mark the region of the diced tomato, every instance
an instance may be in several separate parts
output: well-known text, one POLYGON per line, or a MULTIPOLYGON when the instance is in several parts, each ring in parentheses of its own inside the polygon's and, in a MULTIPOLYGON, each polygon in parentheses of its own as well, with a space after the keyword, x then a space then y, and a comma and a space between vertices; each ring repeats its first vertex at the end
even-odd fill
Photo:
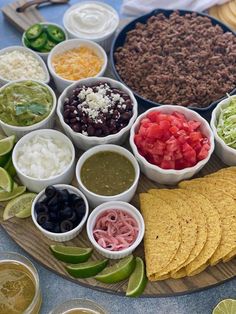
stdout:
POLYGON ((197 156, 198 158, 198 160, 202 160, 204 159, 208 156, 209 146, 208 144, 203 144, 203 145, 200 151, 197 156))
POLYGON ((190 133, 189 138, 191 142, 193 142, 200 141, 203 137, 201 132, 197 131, 194 131, 190 133))
POLYGON ((164 169, 175 169, 175 161, 171 160, 167 161, 169 160, 163 160, 160 165, 161 168, 164 169))
POLYGON ((156 124, 153 123, 147 130, 147 137, 151 138, 160 139, 162 138, 163 134, 163 130, 160 125, 156 124))

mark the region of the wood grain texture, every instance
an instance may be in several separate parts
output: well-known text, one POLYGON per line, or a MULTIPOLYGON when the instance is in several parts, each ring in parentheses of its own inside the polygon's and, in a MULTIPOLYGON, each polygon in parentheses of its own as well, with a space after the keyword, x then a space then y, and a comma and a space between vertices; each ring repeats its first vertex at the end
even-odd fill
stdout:
MULTIPOLYGON (((65 270, 64 263, 56 260, 52 255, 49 249, 49 245, 55 243, 42 235, 36 228, 30 218, 26 219, 20 219, 14 218, 4 223, 0 217, 0 223, 12 239, 28 253, 40 263, 50 270, 64 277, 77 283, 91 288, 110 293, 121 294, 125 293, 127 286, 127 281, 115 284, 109 285, 101 283, 92 278, 84 279, 73 279, 65 270)), ((208 267, 205 271, 198 275, 181 279, 172 279, 156 282, 149 282, 144 292, 143 296, 148 297, 159 297, 190 293, 199 290, 208 288, 221 283, 234 277, 236 273, 236 259, 225 263, 220 263, 214 267, 208 267)), ((131 203, 139 209, 138 194, 156 186, 160 188, 164 187, 153 182, 142 175, 140 181, 136 194, 131 203)), ((218 170, 224 166, 214 154, 209 163, 203 169, 198 176, 202 176, 218 170)), ((65 245, 72 245, 86 247, 91 247, 90 243, 87 237, 85 227, 83 232, 74 239, 65 243, 65 245)), ((141 244, 134 253, 137 256, 144 257, 143 244, 141 244)), ((95 260, 104 258, 94 250, 92 257, 95 260)), ((76 185, 75 179, 72 185, 76 185)), ((81 153, 77 153, 78 158, 81 153)), ((110 261, 111 264, 115 262, 110 261)))

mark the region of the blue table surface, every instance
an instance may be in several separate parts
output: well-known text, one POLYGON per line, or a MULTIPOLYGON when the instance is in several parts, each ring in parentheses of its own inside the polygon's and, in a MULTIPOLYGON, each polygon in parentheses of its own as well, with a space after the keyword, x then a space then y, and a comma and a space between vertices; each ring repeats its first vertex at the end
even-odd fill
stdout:
MULTIPOLYGON (((124 297, 112 295, 100 292, 77 285, 66 280, 49 271, 40 265, 13 242, 0 226, 0 256, 2 251, 11 251, 20 253, 30 258, 38 270, 43 294, 43 302, 41 314, 48 314, 50 310, 59 304, 69 299, 76 298, 89 298, 99 303, 108 310, 109 314, 115 314, 117 313, 126 314, 130 313, 141 314, 145 313, 150 314, 210 314, 215 305, 221 300, 227 298, 236 298, 236 278, 216 287, 203 291, 183 296, 163 298, 144 298, 132 299, 124 297)), ((8 46, 21 44, 21 34, 3 18, 2 14, 0 14, 0 49, 8 46)), ((68 7, 68 5, 42 7, 40 11, 46 20, 62 24, 62 17, 64 12, 68 7)), ((119 11, 121 6, 122 0, 106 0, 102 1, 111 5, 119 11)), ((11 2, 7 0, 1 0, 0 5, 3 6, 11 2)), ((79 1, 71 0, 70 3, 73 4, 79 1)))

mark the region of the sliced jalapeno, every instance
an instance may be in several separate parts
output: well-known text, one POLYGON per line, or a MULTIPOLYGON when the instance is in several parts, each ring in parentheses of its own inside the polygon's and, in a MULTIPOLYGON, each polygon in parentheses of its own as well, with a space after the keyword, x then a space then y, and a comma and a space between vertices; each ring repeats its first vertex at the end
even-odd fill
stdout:
POLYGON ((32 48, 36 50, 38 50, 44 47, 47 41, 47 35, 44 33, 43 32, 40 36, 30 43, 32 48))
POLYGON ((53 25, 49 25, 46 30, 49 38, 54 42, 56 43, 60 43, 61 41, 65 40, 65 33, 58 27, 53 25))
POLYGON ((26 47, 31 48, 31 44, 29 40, 28 41, 27 37, 24 37, 24 45, 25 43, 26 47))
POLYGON ((48 39, 46 43, 40 50, 40 52, 50 52, 56 45, 57 44, 49 40, 48 39))
POLYGON ((40 36, 43 30, 43 26, 40 24, 35 24, 31 26, 26 32, 26 36, 28 40, 36 39, 36 38, 40 36))

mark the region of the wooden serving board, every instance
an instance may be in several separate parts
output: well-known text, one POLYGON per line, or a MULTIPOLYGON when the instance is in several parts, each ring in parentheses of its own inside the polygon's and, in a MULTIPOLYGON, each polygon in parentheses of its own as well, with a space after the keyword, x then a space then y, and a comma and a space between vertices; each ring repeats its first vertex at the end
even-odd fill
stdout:
MULTIPOLYGON (((127 281, 109 285, 101 283, 92 278, 84 279, 73 279, 64 269, 65 264, 55 259, 52 255, 49 249, 49 245, 55 243, 42 235, 34 225, 31 218, 25 219, 20 219, 14 218, 4 223, 0 217, 0 223, 12 239, 28 253, 45 267, 69 280, 90 288, 110 293, 119 294, 124 294, 127 287, 127 281)), ((226 281, 233 278, 236 274, 236 259, 226 263, 220 263, 213 267, 208 267, 205 271, 198 275, 181 279, 171 279, 155 282, 149 282, 144 292, 143 296, 148 297, 156 297, 171 296, 189 293, 199 290, 208 288, 226 281)), ((131 203, 139 209, 138 194, 151 188, 156 187, 164 187, 151 181, 142 175, 139 184, 136 194, 131 203)), ((225 166, 214 154, 210 161, 199 174, 199 176, 206 175, 225 166)), ((74 239, 65 243, 67 245, 87 247, 92 247, 87 237, 85 227, 83 232, 74 239)), ((134 255, 139 256, 144 258, 143 243, 134 251, 134 255)), ((91 254, 93 260, 104 258, 95 251, 91 254)), ((76 180, 74 179, 72 184, 76 186, 76 180)), ((111 265, 115 261, 110 261, 111 265)), ((79 158, 80 153, 76 154, 79 158)))

